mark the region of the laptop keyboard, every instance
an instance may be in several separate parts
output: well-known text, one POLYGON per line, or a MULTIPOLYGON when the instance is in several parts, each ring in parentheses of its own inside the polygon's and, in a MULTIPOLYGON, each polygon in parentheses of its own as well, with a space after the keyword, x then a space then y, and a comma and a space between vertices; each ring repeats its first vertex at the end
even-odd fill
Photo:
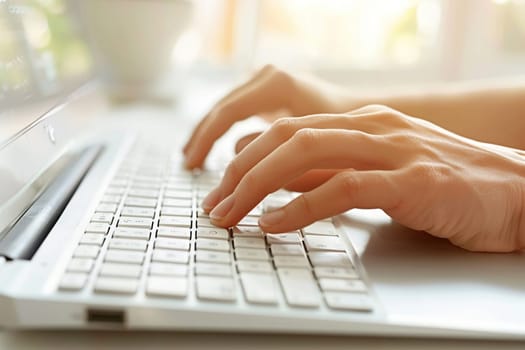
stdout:
POLYGON ((241 299, 250 304, 277 306, 281 303, 298 308, 318 308, 325 304, 330 309, 367 312, 373 310, 373 298, 346 250, 347 244, 340 238, 330 219, 319 221, 300 230, 278 234, 263 234, 257 224, 259 216, 264 212, 281 206, 291 199, 291 194, 281 190, 269 196, 236 226, 228 229, 212 226, 208 216, 198 207, 201 201, 220 179, 219 174, 208 172, 196 173, 182 170, 179 162, 152 148, 132 150, 106 189, 70 260, 58 286, 61 292, 78 293, 87 291, 94 294, 133 295, 141 294, 149 298, 187 298, 191 292, 201 302, 233 303, 241 299))

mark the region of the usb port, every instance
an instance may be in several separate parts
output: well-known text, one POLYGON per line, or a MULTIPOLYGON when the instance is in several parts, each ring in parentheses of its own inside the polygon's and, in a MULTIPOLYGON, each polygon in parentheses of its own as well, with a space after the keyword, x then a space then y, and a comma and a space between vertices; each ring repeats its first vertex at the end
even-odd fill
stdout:
POLYGON ((123 325, 125 322, 125 312, 121 310, 101 309, 87 309, 86 318, 88 323, 101 323, 117 325, 123 325))

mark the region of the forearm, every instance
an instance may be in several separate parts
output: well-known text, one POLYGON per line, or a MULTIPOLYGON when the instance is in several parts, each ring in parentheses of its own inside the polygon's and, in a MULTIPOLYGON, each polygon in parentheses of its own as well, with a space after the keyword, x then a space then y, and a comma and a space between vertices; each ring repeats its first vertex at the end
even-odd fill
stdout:
POLYGON ((374 94, 358 96, 354 91, 346 99, 342 97, 343 105, 339 108, 349 110, 370 104, 384 104, 412 116, 420 117, 461 135, 486 142, 494 143, 525 150, 525 84, 501 84, 497 86, 483 87, 460 86, 437 89, 432 91, 391 94, 374 94))

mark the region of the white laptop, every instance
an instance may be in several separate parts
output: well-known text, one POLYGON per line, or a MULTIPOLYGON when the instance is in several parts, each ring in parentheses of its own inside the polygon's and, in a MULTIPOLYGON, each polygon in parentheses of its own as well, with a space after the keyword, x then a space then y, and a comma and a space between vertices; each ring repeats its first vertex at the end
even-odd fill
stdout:
MULTIPOLYGON (((14 329, 131 329, 243 332, 341 334, 525 339, 525 256, 521 254, 478 254, 466 252, 445 241, 400 227, 378 210, 354 210, 340 216, 317 222, 298 231, 266 236, 256 225, 259 214, 290 199, 293 194, 282 191, 272 194, 233 229, 214 228, 199 207, 201 199, 220 178, 220 171, 187 172, 181 168, 180 143, 189 131, 174 127, 172 139, 146 142, 122 125, 117 133, 104 129, 100 122, 94 127, 75 127, 82 119, 98 117, 84 108, 91 88, 72 89, 71 76, 80 77, 88 71, 64 71, 65 58, 33 49, 28 26, 21 25, 26 15, 35 10, 26 4, 0 1, 0 22, 3 44, 0 48, 1 63, 0 76, 0 327, 14 329)), ((82 43, 63 26, 58 36, 49 38, 62 48, 58 55, 82 43)))

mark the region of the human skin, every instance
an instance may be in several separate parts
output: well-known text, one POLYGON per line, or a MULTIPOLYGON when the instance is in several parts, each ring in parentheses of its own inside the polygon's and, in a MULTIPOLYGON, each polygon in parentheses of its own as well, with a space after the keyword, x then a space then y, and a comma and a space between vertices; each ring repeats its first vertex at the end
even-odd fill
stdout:
POLYGON ((483 90, 389 97, 391 105, 403 110, 411 110, 418 118, 385 106, 371 105, 341 113, 341 109, 361 104, 342 90, 332 86, 299 79, 272 67, 266 67, 248 83, 235 90, 219 103, 200 124, 184 150, 188 167, 200 166, 213 143, 235 122, 255 114, 263 114, 270 120, 275 120, 269 129, 255 138, 251 137, 227 168, 220 185, 204 199, 203 208, 209 212, 213 223, 225 227, 234 225, 267 195, 282 187, 305 192, 283 208, 262 216, 259 223, 265 232, 283 232, 299 228, 319 219, 335 215, 353 208, 380 208, 396 221, 408 227, 450 240, 454 244, 472 251, 509 252, 525 248, 525 152, 519 150, 525 138, 505 136, 524 126, 518 112, 513 109, 494 115, 497 104, 503 104, 506 109, 511 101, 518 109, 520 88, 483 90), (514 148, 483 142, 501 140, 514 148), (486 108, 469 107, 475 100, 484 103, 486 108), (493 121, 499 118, 512 125, 501 126, 493 121), (276 119, 284 114, 307 116, 276 119), (468 130, 474 117, 478 124, 468 130), (435 124, 471 137, 461 136, 435 124), (489 132, 478 123, 491 127, 489 132))

